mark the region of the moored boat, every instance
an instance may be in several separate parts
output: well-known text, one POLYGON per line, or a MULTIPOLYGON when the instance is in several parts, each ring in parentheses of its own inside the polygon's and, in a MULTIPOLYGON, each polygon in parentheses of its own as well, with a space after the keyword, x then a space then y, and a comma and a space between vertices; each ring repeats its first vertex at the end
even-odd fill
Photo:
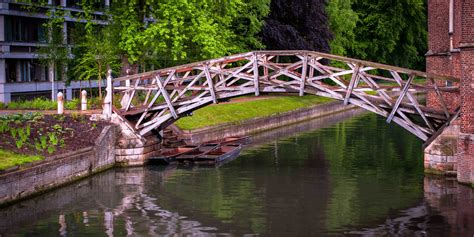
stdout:
POLYGON ((161 163, 168 164, 174 161, 175 161, 175 157, 179 156, 186 153, 190 152, 199 148, 199 146, 195 146, 187 145, 188 146, 184 146, 173 148, 167 148, 163 149, 156 157, 149 158, 151 162, 157 162, 161 163))
POLYGON ((220 144, 216 143, 209 143, 198 146, 198 148, 182 154, 175 157, 176 160, 185 162, 186 161, 192 161, 196 159, 197 157, 205 155, 220 146, 220 144))
POLYGON ((223 139, 220 139, 209 142, 210 143, 231 144, 240 144, 245 145, 249 143, 250 142, 250 138, 249 136, 245 136, 243 137, 227 137, 223 139))
POLYGON ((240 153, 242 146, 241 144, 224 144, 206 154, 197 156, 196 159, 195 163, 202 164, 202 163, 207 164, 212 164, 222 162, 226 160, 231 159, 237 157, 240 153))

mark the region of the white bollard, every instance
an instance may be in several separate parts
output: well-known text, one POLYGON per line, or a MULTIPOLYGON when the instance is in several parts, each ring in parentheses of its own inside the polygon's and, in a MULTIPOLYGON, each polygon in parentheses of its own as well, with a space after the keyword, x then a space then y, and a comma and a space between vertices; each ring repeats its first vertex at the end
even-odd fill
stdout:
POLYGON ((57 97, 57 113, 59 114, 63 114, 64 112, 64 97, 62 92, 58 92, 57 97))
POLYGON ((81 110, 83 111, 87 110, 87 93, 84 89, 81 93, 81 110))

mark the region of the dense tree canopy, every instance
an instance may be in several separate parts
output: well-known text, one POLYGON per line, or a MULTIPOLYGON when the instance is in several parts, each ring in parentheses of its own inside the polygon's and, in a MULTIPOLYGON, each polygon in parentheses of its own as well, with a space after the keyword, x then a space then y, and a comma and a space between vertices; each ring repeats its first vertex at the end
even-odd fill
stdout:
POLYGON ((268 0, 261 1, 253 0, 163 0, 159 1, 153 0, 125 0, 115 4, 112 9, 112 21, 111 28, 119 32, 120 38, 118 45, 123 54, 131 64, 141 63, 145 60, 155 60, 158 67, 169 66, 178 62, 190 61, 223 56, 227 54, 243 51, 263 46, 257 36, 259 32, 264 18, 268 13, 268 0))
POLYGON ((424 69, 424 53, 426 52, 427 42, 426 0, 399 0, 395 1, 391 0, 376 1, 356 0, 330 0, 327 9, 330 19, 331 30, 335 33, 335 38, 331 43, 333 53, 340 54, 345 54, 349 56, 384 63, 406 67, 420 69, 424 69))
POLYGON ((286 0, 272 0, 270 9, 271 11, 262 32, 264 44, 270 49, 302 49, 319 51, 324 52, 329 52, 329 42, 332 37, 328 24, 328 18, 325 9, 325 0, 295 0, 290 2, 286 0))

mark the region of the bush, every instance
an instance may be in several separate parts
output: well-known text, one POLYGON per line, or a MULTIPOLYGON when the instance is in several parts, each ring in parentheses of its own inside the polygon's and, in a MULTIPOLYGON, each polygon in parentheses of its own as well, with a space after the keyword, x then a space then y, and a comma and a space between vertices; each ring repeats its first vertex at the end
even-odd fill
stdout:
POLYGON ((6 107, 6 105, 4 103, 0 102, 0 109, 5 109, 6 107))
POLYGON ((76 98, 70 101, 66 101, 65 105, 65 109, 70 110, 76 110, 80 109, 80 104, 81 106, 80 99, 76 98))
POLYGON ((36 98, 32 100, 19 101, 15 101, 11 102, 7 105, 8 109, 27 109, 46 110, 53 110, 57 108, 57 102, 49 100, 50 99, 40 98, 36 98))
MULTIPOLYGON (((6 105, 0 104, 0 109, 4 108, 13 109, 23 109, 46 110, 57 110, 57 102, 49 99, 41 98, 37 98, 32 100, 16 101, 11 102, 6 105)), ((65 101, 64 109, 68 110, 79 110, 81 106, 81 101, 78 97, 70 101, 65 101)), ((88 98, 87 105, 88 103, 88 109, 101 109, 103 101, 96 97, 92 98, 88 98)))

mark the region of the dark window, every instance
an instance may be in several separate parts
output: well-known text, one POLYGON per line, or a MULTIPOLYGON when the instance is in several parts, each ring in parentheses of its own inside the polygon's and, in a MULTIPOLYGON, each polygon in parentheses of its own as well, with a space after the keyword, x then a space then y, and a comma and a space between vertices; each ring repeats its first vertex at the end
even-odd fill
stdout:
POLYGON ((7 82, 29 82, 48 81, 48 73, 47 68, 39 63, 38 60, 13 60, 7 59, 5 64, 6 68, 6 76, 7 82))
POLYGON ((45 38, 46 32, 43 26, 43 20, 38 19, 34 18, 5 16, 5 24, 6 40, 9 42, 46 42, 46 36, 45 38))

